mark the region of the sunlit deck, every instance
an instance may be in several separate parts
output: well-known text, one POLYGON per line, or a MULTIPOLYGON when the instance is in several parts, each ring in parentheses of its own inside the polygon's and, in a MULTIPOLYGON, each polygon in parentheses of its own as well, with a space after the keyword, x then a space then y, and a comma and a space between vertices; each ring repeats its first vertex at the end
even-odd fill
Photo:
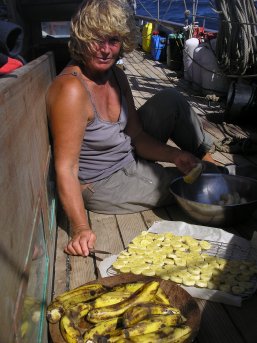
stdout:
MULTIPOLYGON (((227 132, 246 136, 252 133, 235 125, 224 124, 222 120, 222 110, 220 103, 210 102, 204 97, 200 97, 190 90, 184 80, 164 65, 153 60, 140 51, 136 51, 124 59, 125 70, 132 88, 136 106, 140 107, 147 99, 161 89, 169 87, 173 87, 185 94, 204 124, 204 128, 217 140, 226 136, 227 132), (209 119, 216 118, 217 124, 209 119)), ((203 343, 257 343, 257 294, 250 299, 245 301, 241 308, 203 300, 196 299, 202 312, 202 318, 201 327, 196 342, 203 343)), ((88 215, 90 223, 98 238, 95 248, 109 251, 113 254, 117 254, 126 247, 131 240, 143 230, 148 229, 155 221, 168 220, 178 220, 190 222, 190 218, 186 218, 176 204, 166 208, 161 208, 128 215, 105 215, 89 212, 88 215)), ((66 290, 71 289, 89 281, 94 280, 100 277, 97 267, 99 261, 89 258, 68 256, 63 253, 63 248, 68 240, 68 223, 60 213, 57 244, 54 283, 54 292, 55 296, 66 290)), ((257 155, 251 155, 247 157, 240 155, 233 155, 214 151, 213 158, 223 164, 230 163, 241 164, 248 163, 257 164, 257 155)), ((228 229, 232 232, 239 230, 245 238, 250 239, 257 228, 257 219, 253 216, 246 222, 237 227, 232 227, 228 229)), ((106 256, 98 254, 103 258, 106 256)))

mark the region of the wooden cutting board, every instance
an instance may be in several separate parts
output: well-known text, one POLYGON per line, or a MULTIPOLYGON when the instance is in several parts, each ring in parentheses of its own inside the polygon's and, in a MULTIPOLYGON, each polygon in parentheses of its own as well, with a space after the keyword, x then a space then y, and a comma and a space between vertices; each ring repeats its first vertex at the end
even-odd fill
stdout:
MULTIPOLYGON (((200 322, 201 316, 199 308, 196 302, 192 296, 181 287, 175 283, 171 281, 166 281, 155 277, 139 276, 132 274, 121 274, 119 275, 113 276, 99 279, 95 281, 90 282, 87 284, 98 282, 106 286, 112 287, 119 284, 127 283, 131 282, 142 281, 147 282, 153 280, 157 280, 160 282, 160 286, 169 298, 171 306, 179 308, 181 312, 187 319, 186 324, 190 326, 192 330, 192 334, 186 342, 192 342, 197 335, 200 326, 200 322)), ((49 324, 49 329, 53 343, 65 343, 64 339, 63 339, 59 329, 59 323, 53 324, 49 324)))

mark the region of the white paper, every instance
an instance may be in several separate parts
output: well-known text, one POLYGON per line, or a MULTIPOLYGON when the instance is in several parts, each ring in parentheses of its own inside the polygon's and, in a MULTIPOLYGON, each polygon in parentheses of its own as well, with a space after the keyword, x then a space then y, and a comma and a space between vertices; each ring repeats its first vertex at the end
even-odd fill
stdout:
MULTIPOLYGON (((247 241, 247 240, 227 232, 221 229, 189 224, 185 222, 177 221, 159 221, 161 222, 156 222, 149 228, 148 232, 159 233, 171 232, 177 235, 189 235, 197 239, 199 239, 229 244, 234 244, 246 249, 254 246, 253 242, 247 241)), ((189 287, 181 285, 181 287, 187 291, 191 296, 198 298, 222 303, 237 306, 241 306, 242 301, 242 297, 215 290, 205 289, 194 287, 189 287)), ((111 267, 113 262, 117 259, 118 255, 112 255, 102 261, 99 265, 99 270, 102 277, 107 277, 113 275, 115 273, 111 267)))

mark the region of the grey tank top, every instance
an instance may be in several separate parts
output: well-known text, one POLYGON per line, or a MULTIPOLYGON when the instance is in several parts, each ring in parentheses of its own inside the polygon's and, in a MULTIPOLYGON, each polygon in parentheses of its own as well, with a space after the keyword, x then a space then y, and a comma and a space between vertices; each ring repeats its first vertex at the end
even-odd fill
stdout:
MULTIPOLYGON (((128 110, 125 96, 121 93, 121 109, 118 121, 116 122, 110 122, 103 119, 97 111, 93 100, 85 81, 80 77, 89 95, 94 111, 94 117, 92 121, 87 124, 81 148, 79 159, 79 179, 82 184, 94 182, 108 177, 115 172, 121 169, 129 163, 135 160, 131 144, 131 140, 129 136, 124 133, 128 117, 128 110)), ((76 76, 80 76, 76 73, 72 74, 76 76)))

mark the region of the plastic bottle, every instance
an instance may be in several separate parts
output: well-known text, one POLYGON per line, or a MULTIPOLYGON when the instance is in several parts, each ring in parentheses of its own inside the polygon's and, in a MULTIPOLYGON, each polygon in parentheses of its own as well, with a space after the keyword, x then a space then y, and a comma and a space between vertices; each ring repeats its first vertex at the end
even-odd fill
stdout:
POLYGON ((193 56, 195 48, 197 48, 199 44, 199 40, 196 38, 191 38, 187 40, 186 39, 184 46, 183 54, 184 72, 184 79, 191 82, 192 80, 192 68, 193 56))
POLYGON ((160 36, 158 31, 154 31, 152 34, 151 41, 151 54, 154 60, 158 60, 159 61, 166 45, 166 38, 161 36, 160 36))
POLYGON ((153 24, 151 23, 147 23, 143 26, 142 35, 142 47, 145 52, 150 52, 151 50, 151 39, 153 28, 153 24))
POLYGON ((200 44, 198 48, 195 49, 193 58, 194 58, 192 78, 194 90, 201 90, 201 93, 205 95, 213 92, 219 95, 227 94, 229 87, 229 82, 227 76, 223 75, 217 63, 217 60, 215 55, 216 43, 216 39, 213 39, 208 42, 200 44))
POLYGON ((173 70, 179 70, 182 68, 183 62, 183 42, 184 38, 183 34, 179 33, 173 33, 168 35, 167 42, 167 54, 166 52, 167 58, 167 66, 173 70))

